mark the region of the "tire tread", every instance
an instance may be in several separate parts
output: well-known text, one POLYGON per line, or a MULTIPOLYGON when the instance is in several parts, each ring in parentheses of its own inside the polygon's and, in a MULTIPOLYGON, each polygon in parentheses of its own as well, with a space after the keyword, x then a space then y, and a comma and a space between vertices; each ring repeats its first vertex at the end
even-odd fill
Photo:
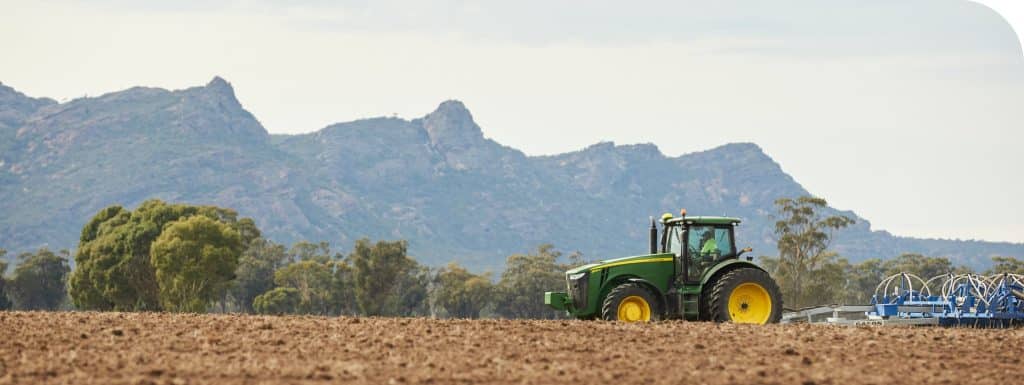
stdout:
POLYGON ((778 323, 781 318, 783 303, 781 293, 775 281, 763 271, 747 267, 728 271, 717 279, 712 286, 707 303, 707 320, 718 322, 731 322, 728 312, 728 302, 726 288, 739 285, 734 281, 757 283, 764 286, 772 300, 772 311, 767 323, 778 323))

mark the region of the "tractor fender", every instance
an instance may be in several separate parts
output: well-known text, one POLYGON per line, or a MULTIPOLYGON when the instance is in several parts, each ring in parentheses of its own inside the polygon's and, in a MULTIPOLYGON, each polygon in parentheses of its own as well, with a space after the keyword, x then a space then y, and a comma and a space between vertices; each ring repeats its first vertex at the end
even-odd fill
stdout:
POLYGON ((602 288, 600 296, 602 302, 604 298, 615 287, 627 282, 640 284, 649 290, 659 302, 660 308, 664 311, 667 301, 665 297, 665 293, 655 285, 649 281, 638 277, 632 276, 623 277, 619 276, 612 279, 602 288))
POLYGON ((754 268, 762 271, 766 271, 758 265, 751 262, 737 259, 730 259, 717 264, 706 272, 701 281, 701 285, 702 287, 713 281, 714 278, 734 269, 741 268, 754 268))

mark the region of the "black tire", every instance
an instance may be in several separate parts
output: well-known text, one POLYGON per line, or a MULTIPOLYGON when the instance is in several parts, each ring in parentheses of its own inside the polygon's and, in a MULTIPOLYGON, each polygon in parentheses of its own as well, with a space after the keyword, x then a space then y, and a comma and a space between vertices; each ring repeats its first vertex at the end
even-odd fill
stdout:
POLYGON ((652 292, 639 283, 628 282, 619 285, 612 289, 605 298, 602 304, 601 313, 602 319, 610 321, 619 321, 618 312, 620 305, 626 299, 632 297, 639 297, 643 299, 649 307, 650 314, 649 321, 661 320, 662 314, 661 304, 652 292))
MULTIPOLYGON (((710 292, 707 297, 706 305, 707 317, 702 314, 701 318, 717 322, 737 322, 733 319, 737 317, 742 321, 745 315, 733 315, 730 311, 729 301, 735 290, 742 285, 748 289, 753 286, 744 284, 754 284, 763 289, 770 300, 770 310, 765 322, 756 321, 752 323, 778 323, 781 318, 783 303, 782 296, 777 284, 766 272, 755 268, 738 268, 721 275, 715 282, 709 282, 710 292)), ((748 303, 740 303, 741 309, 747 309, 748 303)), ((709 292, 707 286, 703 292, 709 292)), ((757 315, 750 318, 761 318, 757 315)), ((746 321, 750 321, 749 317, 746 321)))
POLYGON ((713 282, 708 282, 710 283, 706 285, 702 288, 701 295, 699 301, 699 313, 698 320, 703 321, 711 321, 711 313, 709 304, 711 295, 714 288, 713 282))

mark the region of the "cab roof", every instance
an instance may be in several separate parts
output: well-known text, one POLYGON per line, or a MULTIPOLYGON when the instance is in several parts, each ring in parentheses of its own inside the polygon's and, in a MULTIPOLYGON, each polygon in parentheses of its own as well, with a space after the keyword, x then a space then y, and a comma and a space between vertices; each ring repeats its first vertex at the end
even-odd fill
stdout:
POLYGON ((741 222, 740 218, 716 216, 686 216, 684 217, 675 217, 662 222, 666 224, 674 224, 683 223, 701 225, 734 225, 741 222))

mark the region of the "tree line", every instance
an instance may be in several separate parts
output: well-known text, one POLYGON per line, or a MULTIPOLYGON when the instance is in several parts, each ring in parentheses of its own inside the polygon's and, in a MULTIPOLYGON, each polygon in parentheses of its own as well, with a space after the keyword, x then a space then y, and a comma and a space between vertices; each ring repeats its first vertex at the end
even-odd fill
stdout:
MULTIPOLYGON (((550 245, 542 245, 532 252, 507 257, 505 269, 496 277, 489 273, 474 273, 455 263, 435 269, 421 264, 408 254, 407 242, 358 240, 348 253, 334 251, 329 243, 301 241, 288 247, 263 238, 254 221, 226 208, 167 203, 151 199, 132 211, 114 205, 99 211, 83 228, 73 270, 69 268, 70 251, 55 252, 45 249, 17 255, 18 264, 9 275, 7 263, 0 259, 0 309, 40 310, 69 309, 108 311, 235 312, 269 314, 532 318, 556 318, 564 315, 542 305, 542 292, 565 289, 564 271, 584 262, 579 252, 566 256, 550 245)), ((760 262, 779 284, 788 308, 835 303, 866 303, 883 277, 900 272, 910 272, 926 279, 941 274, 971 272, 967 267, 955 266, 948 258, 906 253, 888 260, 872 259, 853 264, 829 248, 834 233, 854 223, 845 215, 824 215, 828 204, 821 198, 801 197, 776 200, 778 256, 762 256, 760 262)), ((1024 274, 1024 261, 1009 257, 993 257, 993 267, 983 274, 1010 272, 1024 274)))
POLYGON ((100 210, 83 228, 74 257, 75 270, 68 268, 69 252, 55 254, 45 249, 19 256, 19 264, 10 278, 3 278, 6 265, 0 263, 0 309, 68 309, 112 311, 225 312, 332 315, 539 318, 556 318, 562 315, 542 304, 539 293, 564 287, 564 271, 583 262, 578 252, 565 257, 551 245, 541 245, 533 252, 508 256, 505 269, 495 280, 490 273, 474 273, 455 263, 435 269, 421 264, 408 254, 407 242, 358 240, 348 254, 332 250, 330 243, 301 241, 287 247, 262 237, 252 218, 239 218, 235 211, 218 207, 167 203, 151 199, 132 211, 116 205, 100 210))
MULTIPOLYGON (((949 258, 907 253, 885 260, 874 258, 853 264, 829 247, 835 232, 853 224, 855 220, 842 214, 826 215, 827 203, 824 199, 806 196, 795 198, 783 198, 776 200, 777 218, 774 231, 778 245, 778 256, 761 256, 760 262, 778 283, 783 294, 783 301, 786 307, 795 309, 810 306, 839 303, 846 304, 867 304, 880 282, 886 277, 902 272, 914 274, 925 279, 945 274, 976 273, 966 266, 955 266, 949 258)), ((1024 275, 1024 261, 1011 257, 995 256, 993 260, 993 266, 980 274, 1015 273, 1024 275)))

